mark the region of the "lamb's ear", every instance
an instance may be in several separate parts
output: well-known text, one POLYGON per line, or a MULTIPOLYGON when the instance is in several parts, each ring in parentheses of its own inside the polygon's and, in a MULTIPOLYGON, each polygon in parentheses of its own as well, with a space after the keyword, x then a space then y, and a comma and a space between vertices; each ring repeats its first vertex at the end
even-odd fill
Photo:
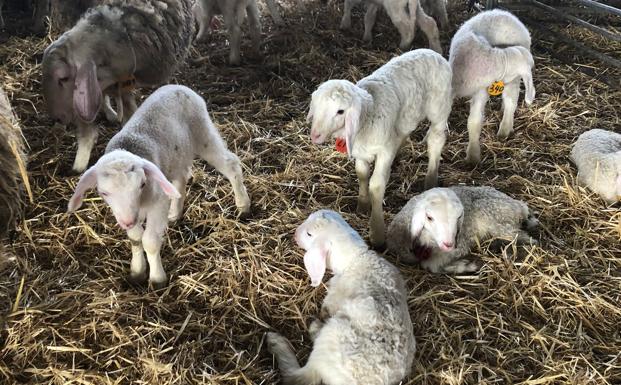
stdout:
POLYGON ((76 210, 81 206, 84 195, 87 191, 95 186, 97 181, 97 175, 95 166, 90 167, 80 178, 73 194, 69 201, 68 208, 67 212, 72 212, 76 210))
POLYGON ((77 68, 75 80, 75 88, 73 94, 73 105, 81 119, 87 122, 92 122, 96 116, 101 104, 102 92, 97 79, 97 69, 95 64, 91 59, 81 64, 77 68))
POLYGON ((180 198, 180 194, 173 184, 171 183, 157 166, 151 162, 143 158, 143 164, 142 166, 146 176, 150 178, 157 182, 160 187, 167 196, 171 198, 180 198))
POLYGON ((414 240, 419 236, 424 226, 426 215, 425 208, 419 204, 415 209, 413 213, 410 225, 410 229, 411 239, 414 240))
POLYGON ((351 156, 353 144, 353 141, 359 130, 361 110, 361 102, 354 97, 353 101, 351 106, 347 109, 345 119, 345 136, 347 149, 347 153, 351 156))
POLYGON ((311 286, 316 287, 321 283, 326 270, 326 262, 329 252, 324 242, 316 240, 307 251, 304 256, 304 264, 311 281, 311 286))
POLYGON ((314 115, 313 107, 314 107, 312 99, 311 98, 310 106, 309 104, 309 109, 308 113, 306 117, 306 121, 307 123, 311 123, 314 115))

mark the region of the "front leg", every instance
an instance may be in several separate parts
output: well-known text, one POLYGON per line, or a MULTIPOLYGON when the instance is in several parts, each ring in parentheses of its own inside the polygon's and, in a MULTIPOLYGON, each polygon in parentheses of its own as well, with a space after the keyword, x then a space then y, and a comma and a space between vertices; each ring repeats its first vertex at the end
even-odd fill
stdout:
POLYGON ((377 14, 379 7, 378 5, 372 3, 368 3, 367 10, 365 14, 364 23, 364 31, 363 40, 366 42, 372 42, 372 32, 374 25, 376 21, 377 14))
POLYGON ((389 154, 379 154, 376 159, 375 168, 370 180, 371 215, 370 222, 370 240, 372 245, 377 248, 383 246, 385 242, 385 228, 383 210, 383 202, 385 189, 389 179, 391 166, 395 155, 393 152, 389 154))
POLYGON ((73 171, 77 173, 81 173, 87 168, 92 150, 96 142, 98 135, 97 126, 92 123, 88 123, 81 121, 76 122, 77 151, 73 166, 73 171))
POLYGON ((342 19, 340 25, 340 29, 346 30, 350 28, 351 26, 351 15, 353 7, 358 4, 361 0, 345 0, 344 7, 344 11, 342 19))
MULTIPOLYGON (((169 211, 168 218, 169 221, 174 221, 178 220, 181 216, 183 212, 184 201, 186 196, 186 187, 188 179, 186 176, 182 176, 173 180, 172 183, 179 192, 181 196, 178 198, 172 200, 169 211)), ((187 176, 190 173, 186 173, 187 176)))
POLYGON ((448 128, 446 120, 444 120, 436 123, 432 123, 427 135, 428 165, 427 174, 425 180, 425 189, 429 189, 438 186, 438 172, 442 149, 446 141, 446 135, 448 128))
POLYGON ((367 161, 360 159, 355 159, 355 168, 356 172, 359 182, 359 191, 357 209, 358 214, 364 214, 368 213, 369 208, 370 204, 369 199, 369 187, 370 165, 367 161))
POLYGON ((145 282, 147 278, 147 265, 143 255, 142 238, 144 231, 143 226, 139 224, 127 231, 127 233, 131 246, 132 257, 130 265, 130 281, 135 284, 141 284, 145 282))
POLYGON ((167 276, 163 268, 160 256, 160 252, 167 226, 167 216, 170 206, 170 200, 163 196, 159 201, 155 203, 151 209, 147 214, 146 223, 146 227, 142 239, 142 244, 147 256, 150 270, 149 273, 149 281, 151 285, 155 290, 160 289, 166 286, 168 282, 167 276))

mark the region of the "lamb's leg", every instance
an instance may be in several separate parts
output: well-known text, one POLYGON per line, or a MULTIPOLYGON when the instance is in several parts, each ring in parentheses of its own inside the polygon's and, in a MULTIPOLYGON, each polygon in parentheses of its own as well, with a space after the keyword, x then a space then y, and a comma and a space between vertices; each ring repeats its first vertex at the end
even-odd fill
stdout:
POLYGON ((181 195, 180 197, 171 201, 170 210, 169 209, 168 220, 170 221, 174 221, 178 220, 181 216, 183 212, 184 201, 186 196, 186 187, 188 179, 184 176, 177 178, 172 181, 172 183, 177 190, 181 195))
POLYGON ((484 118, 484 109, 489 97, 486 89, 483 89, 474 94, 470 102, 470 114, 469 112, 467 127, 468 125, 469 140, 467 148, 467 153, 466 162, 472 165, 475 165, 479 163, 481 158, 480 143, 480 136, 484 118))
POLYGON ((111 99, 109 95, 104 95, 104 97, 103 110, 107 120, 111 123, 115 123, 119 122, 118 114, 113 108, 111 104, 111 99))
POLYGON ((436 123, 432 123, 427 134, 427 139, 428 161, 429 159, 427 174, 425 180, 425 189, 429 189, 437 186, 438 182, 438 171, 443 147, 446 141, 447 132, 448 128, 448 124, 446 120, 443 120, 436 123))
POLYGON ((73 165, 73 171, 77 173, 81 173, 87 168, 92 150, 96 142, 98 135, 97 127, 96 124, 79 121, 76 124, 77 148, 76 156, 73 165))
POLYGON ((241 33, 241 29, 239 21, 237 17, 237 10, 230 7, 227 7, 223 12, 225 26, 226 26, 229 36, 230 47, 229 62, 232 65, 240 65, 240 53, 241 33))
POLYGON ((249 26, 253 47, 255 54, 260 55, 261 33, 260 15, 256 2, 252 1, 248 5, 247 10, 249 26))
POLYGON ((383 3, 389 17, 394 25, 398 30, 401 36, 400 49, 404 51, 409 50, 415 37, 416 27, 416 10, 410 10, 408 6, 405 11, 398 2, 383 3))
POLYGON ((274 22, 277 26, 284 26, 284 22, 279 12, 278 7, 275 1, 276 0, 266 0, 266 4, 268 8, 270 14, 274 22))
POLYGON ((148 212, 146 220, 146 227, 142 239, 142 245, 146 253, 149 266, 149 282, 156 291, 166 286, 168 282, 167 276, 162 265, 160 254, 161 247, 168 223, 167 216, 170 206, 170 200, 166 199, 161 199, 154 203, 154 207, 148 212))
POLYGON ((472 260, 465 258, 452 261, 448 264, 442 267, 442 272, 450 274, 456 274, 471 273, 479 271, 482 265, 482 261, 478 260, 472 260))
POLYGON ((366 42, 372 42, 372 32, 376 19, 379 6, 373 3, 368 3, 367 10, 365 14, 364 23, 364 31, 363 40, 366 42))
POLYGON ((360 3, 361 0, 345 0, 343 16, 340 25, 340 29, 345 30, 351 28, 351 14, 353 9, 356 5, 360 3))
POLYGON ((442 54, 442 50, 439 37, 439 31, 436 23, 434 19, 426 14, 423 10, 419 3, 417 7, 418 8, 417 17, 417 24, 421 29, 428 39, 430 48, 438 53, 442 54))
POLYGON ((309 326, 309 334, 311 338, 313 342, 316 338, 319 332, 324 325, 324 324, 320 319, 316 318, 315 317, 309 326))
POLYGON ((197 20, 199 25, 199 29, 196 40, 199 42, 205 41, 211 25, 211 21, 214 15, 214 13, 211 5, 212 1, 206 0, 202 0, 200 5, 195 5, 195 16, 197 20))
POLYGON ((383 202, 385 190, 389 179, 391 167, 395 154, 391 153, 387 154, 379 154, 376 159, 375 168, 370 180, 371 215, 370 222, 370 232, 369 236, 372 245, 377 248, 383 246, 385 242, 385 228, 383 210, 383 202))
POLYGON ((127 231, 127 233, 131 246, 132 257, 130 265, 130 281, 136 284, 141 284, 145 282, 147 278, 147 265, 143 254, 142 239, 144 231, 142 225, 137 225, 127 231))
POLYGON ((370 204, 369 199, 369 187, 370 165, 369 163, 365 161, 360 159, 356 159, 355 164, 355 168, 356 172, 359 182, 359 191, 357 209, 357 213, 364 214, 368 213, 370 204))
POLYGON ((241 214, 246 214, 250 212, 251 203, 245 186, 243 182, 243 177, 240 160, 236 155, 228 150, 222 141, 212 138, 209 144, 204 146, 204 150, 199 155, 228 179, 232 186, 235 198, 236 206, 241 214))
POLYGON ((513 131, 514 119, 514 114, 516 110, 518 102, 520 86, 520 77, 507 84, 506 83, 502 95, 503 107, 504 111, 503 116, 497 136, 501 140, 505 141, 513 131))

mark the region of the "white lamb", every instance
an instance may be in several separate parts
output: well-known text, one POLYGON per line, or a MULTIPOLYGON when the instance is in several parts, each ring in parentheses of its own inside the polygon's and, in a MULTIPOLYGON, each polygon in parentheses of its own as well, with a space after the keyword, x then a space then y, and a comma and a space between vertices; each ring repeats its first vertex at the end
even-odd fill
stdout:
POLYGON ((469 97, 471 105, 468 120, 469 138, 466 161, 471 164, 477 164, 480 160, 480 147, 479 140, 484 117, 484 108, 489 98, 488 87, 499 80, 505 84, 502 94, 504 112, 498 133, 499 139, 504 140, 513 132, 513 122, 520 89, 520 78, 525 84, 525 102, 530 105, 536 96, 532 76, 534 61, 530 51, 531 39, 528 30, 515 16, 508 12, 500 10, 494 10, 479 13, 463 24, 454 36, 451 43, 449 61, 453 70, 453 91, 455 97, 469 97))
MULTIPOLYGON (((433 18, 426 14, 418 0, 364 0, 367 5, 367 9, 364 20, 365 26, 363 40, 369 42, 372 40, 372 30, 376 20, 377 13, 380 7, 384 8, 394 25, 398 30, 401 36, 400 49, 406 51, 410 49, 415 36, 416 27, 419 26, 428 39, 430 48, 439 53, 442 53, 437 25, 433 18)), ((361 0, 345 0, 344 11, 340 26, 341 29, 349 29, 351 26, 351 14, 354 7, 363 1, 361 0)))
POLYGON ((360 185, 358 200, 358 210, 365 213, 371 205, 370 230, 370 240, 375 247, 384 244, 384 222, 382 205, 393 159, 404 141, 426 117, 432 123, 426 136, 429 158, 427 174, 425 180, 425 189, 436 186, 441 152, 445 142, 448 128, 447 121, 451 108, 451 70, 446 60, 439 54, 425 48, 408 52, 391 60, 372 74, 355 84, 345 80, 330 80, 324 83, 313 93, 307 120, 312 121, 311 138, 314 144, 320 144, 332 137, 346 142, 346 152, 356 160, 355 167, 360 185), (370 179, 370 165, 375 161, 375 169, 370 179))
POLYGON ((593 129, 580 135, 574 145, 572 149, 570 157, 578 169, 578 181, 599 195, 610 204, 621 200, 621 134, 609 131, 598 129, 593 129))
POLYGON ((350 227, 340 215, 333 211, 321 210, 310 215, 308 219, 298 227, 295 238, 299 246, 306 250, 304 263, 311 279, 311 286, 319 286, 326 269, 330 269, 334 275, 327 284, 328 292, 322 305, 322 320, 315 319, 308 329, 315 344, 306 365, 301 368, 286 338, 276 333, 267 333, 268 350, 276 356, 282 375, 284 384, 302 384, 309 385, 322 383, 327 385, 354 384, 382 385, 397 384, 410 373, 416 347, 413 329, 408 309, 406 285, 398 269, 369 248, 357 232, 350 227))
POLYGON ((178 219, 182 213, 187 181, 191 173, 192 162, 196 155, 201 157, 223 174, 232 184, 237 208, 244 214, 250 211, 250 201, 245 188, 239 158, 229 151, 209 116, 205 103, 200 96, 187 87, 175 85, 169 85, 160 88, 147 98, 119 133, 111 139, 103 156, 82 175, 68 206, 68 212, 76 211, 81 205, 85 192, 96 185, 99 194, 110 207, 119 225, 126 230, 131 243, 132 254, 130 278, 139 283, 146 278, 147 266, 144 261, 143 249, 146 253, 150 269, 149 280, 154 288, 166 286, 167 278, 160 259, 160 250, 168 221, 178 219))
POLYGON ((445 30, 448 29, 449 25, 448 16, 446 7, 447 3, 447 0, 420 0, 421 5, 424 11, 430 16, 434 18, 439 23, 441 28, 445 30))
POLYGON ((510 241, 514 239, 519 243, 537 244, 527 231, 533 231, 539 226, 525 202, 514 199, 491 187, 475 187, 456 186, 448 188, 434 188, 412 198, 394 218, 388 228, 387 237, 387 248, 406 263, 420 263, 422 267, 432 272, 459 273, 477 271, 481 264, 468 259, 471 247, 484 240, 496 238, 510 241))
POLYGON ((230 46, 229 63, 232 65, 238 65, 240 61, 241 27, 245 19, 247 13, 249 24, 253 48, 257 54, 260 50, 261 36, 261 30, 260 15, 256 0, 200 0, 195 3, 193 10, 199 25, 199 30, 197 36, 197 40, 201 41, 205 40, 211 26, 212 18, 219 14, 223 15, 225 26, 228 30, 230 46))

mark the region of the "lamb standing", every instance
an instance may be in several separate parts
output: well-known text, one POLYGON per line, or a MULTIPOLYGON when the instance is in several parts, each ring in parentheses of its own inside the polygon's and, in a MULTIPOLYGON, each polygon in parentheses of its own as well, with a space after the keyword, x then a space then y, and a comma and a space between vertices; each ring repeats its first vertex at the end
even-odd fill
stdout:
POLYGON ((580 135, 574 145, 572 149, 570 157, 572 161, 578 168, 578 182, 586 186, 599 195, 608 203, 614 203, 621 200, 621 134, 610 131, 598 129, 593 129, 580 135))
POLYGON ((205 160, 225 176, 232 183, 236 205, 242 214, 250 211, 250 201, 244 185, 240 162, 236 155, 229 151, 210 118, 205 103, 201 97, 187 87, 175 85, 169 85, 160 88, 148 97, 119 133, 110 140, 105 153, 81 178, 69 203, 68 211, 73 212, 81 206, 83 195, 91 188, 97 186, 99 194, 110 207, 119 225, 126 230, 131 243, 132 254, 131 267, 131 278, 135 281, 145 281, 147 267, 144 262, 143 249, 146 253, 150 269, 149 280, 153 287, 160 288, 166 285, 167 277, 161 263, 160 251, 168 220, 173 221, 181 217, 187 182, 191 172, 192 162, 196 155, 205 160))
POLYGON ((91 152, 98 135, 96 126, 92 123, 100 109, 103 92, 116 97, 120 120, 126 121, 137 108, 132 91, 134 86, 153 86, 165 83, 185 57, 193 34, 193 28, 191 8, 192 0, 108 0, 107 4, 90 9, 75 26, 50 45, 45 51, 42 65, 43 77, 43 92, 50 114, 65 124, 74 123, 77 127, 78 148, 73 167, 74 172, 81 172, 87 167, 91 152))
POLYGON ((324 83, 313 93, 307 120, 312 121, 311 138, 314 144, 319 144, 333 137, 345 142, 347 147, 342 149, 355 159, 355 167, 360 185, 358 200, 358 210, 365 213, 371 205, 370 230, 370 240, 375 247, 384 244, 384 222, 382 204, 394 157, 404 141, 423 119, 429 119, 431 124, 426 137, 428 148, 428 167, 424 188, 436 187, 441 152, 445 142, 448 128, 447 121, 451 108, 451 70, 446 60, 440 55, 426 48, 408 52, 391 60, 372 74, 355 84, 345 80, 330 80, 324 83), (375 162, 375 169, 369 180, 371 162, 375 162))
POLYGON ((471 248, 478 242, 493 238, 509 240, 516 239, 518 243, 534 244, 538 243, 526 232, 535 230, 538 223, 525 203, 514 199, 490 187, 477 187, 455 186, 448 188, 434 188, 412 198, 394 218, 388 228, 387 237, 387 246, 390 251, 404 261, 410 263, 419 262, 423 268, 432 272, 458 273, 478 271, 479 263, 467 260, 471 248))
POLYGON ((232 65, 239 65, 240 59, 241 28, 247 12, 253 46, 256 53, 260 52, 261 32, 260 16, 256 0, 201 0, 195 3, 194 13, 199 25, 197 40, 201 41, 205 40, 211 25, 212 18, 218 14, 222 14, 224 18, 224 22, 229 34, 230 47, 229 62, 232 65))
POLYGON ((314 287, 320 284, 326 269, 330 269, 334 275, 327 284, 328 292, 322 305, 322 320, 315 320, 310 326, 309 331, 314 342, 312 351, 305 366, 300 366, 286 338, 276 333, 267 333, 268 350, 275 355, 282 374, 284 384, 324 384, 328 385, 347 384, 398 384, 410 372, 416 348, 415 338, 408 308, 406 286, 398 269, 369 248, 357 232, 350 227, 340 215, 333 211, 321 210, 310 215, 307 220, 298 227, 295 237, 297 244, 305 250, 304 263, 314 287))
MULTIPOLYGON (((439 33, 436 22, 426 14, 418 0, 364 0, 367 5, 367 9, 364 20, 365 26, 363 40, 369 42, 372 40, 372 30, 376 20, 377 13, 380 7, 384 8, 394 25, 399 31, 401 38, 400 49, 406 51, 410 49, 415 36, 416 26, 419 26, 428 38, 430 48, 441 54, 442 50, 439 38, 439 33)), ((340 26, 341 29, 349 29, 351 26, 351 17, 352 9, 363 0, 345 0, 344 11, 340 26)))
POLYGON ((531 38, 527 29, 515 16, 508 12, 500 10, 480 12, 461 26, 452 39, 449 59, 453 72, 453 91, 455 97, 470 97, 470 111, 468 119, 469 138, 466 161, 471 164, 477 164, 480 160, 480 147, 479 140, 484 118, 484 109, 490 95, 488 90, 495 82, 502 82, 504 86, 502 94, 504 112, 498 133, 499 139, 504 140, 513 132, 513 122, 520 89, 520 78, 525 84, 525 102, 530 105, 534 101, 535 93, 532 76, 534 61, 530 51, 531 38))

